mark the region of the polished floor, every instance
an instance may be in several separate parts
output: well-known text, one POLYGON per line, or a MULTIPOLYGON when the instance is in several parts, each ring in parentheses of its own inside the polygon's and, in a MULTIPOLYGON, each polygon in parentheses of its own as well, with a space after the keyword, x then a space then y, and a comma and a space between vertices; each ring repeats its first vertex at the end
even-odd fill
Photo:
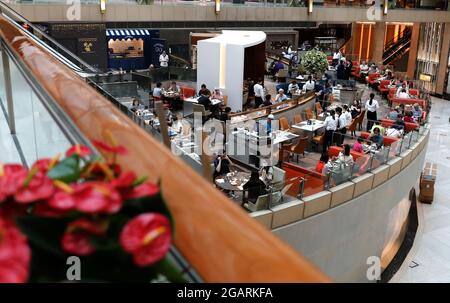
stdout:
POLYGON ((418 203, 418 208, 419 226, 413 246, 401 267, 391 280, 391 282, 404 283, 421 282, 425 283, 432 282, 450 282, 450 175, 448 172, 450 168, 450 101, 434 98, 430 116, 431 130, 426 157, 426 161, 434 162, 438 165, 434 199, 432 205, 426 204, 418 203))

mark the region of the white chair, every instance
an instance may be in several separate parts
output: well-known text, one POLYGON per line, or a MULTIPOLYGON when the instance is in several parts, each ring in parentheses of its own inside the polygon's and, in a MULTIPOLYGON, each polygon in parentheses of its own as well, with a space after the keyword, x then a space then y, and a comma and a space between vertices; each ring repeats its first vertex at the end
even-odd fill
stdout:
POLYGON ((273 189, 275 191, 280 191, 283 189, 285 182, 285 178, 286 174, 285 171, 275 166, 273 168, 273 178, 272 183, 274 184, 273 189))

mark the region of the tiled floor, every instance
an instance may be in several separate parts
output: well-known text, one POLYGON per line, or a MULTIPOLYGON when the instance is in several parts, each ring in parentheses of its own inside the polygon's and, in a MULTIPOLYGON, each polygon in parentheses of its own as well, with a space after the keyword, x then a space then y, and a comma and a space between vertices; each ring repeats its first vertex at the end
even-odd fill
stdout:
POLYGON ((426 161, 437 163, 438 167, 437 177, 435 185, 435 191, 434 200, 431 205, 418 203, 419 226, 413 246, 403 265, 391 281, 403 283, 412 282, 450 282, 450 175, 447 173, 450 168, 450 125, 449 121, 450 113, 450 101, 433 98, 433 103, 430 117, 431 125, 431 130, 426 157, 426 161))

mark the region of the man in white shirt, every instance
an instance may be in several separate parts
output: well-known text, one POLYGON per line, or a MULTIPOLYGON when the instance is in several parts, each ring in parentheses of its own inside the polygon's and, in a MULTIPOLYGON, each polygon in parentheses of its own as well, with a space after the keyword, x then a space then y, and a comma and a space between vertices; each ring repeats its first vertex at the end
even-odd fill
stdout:
POLYGON ((257 108, 265 101, 263 101, 265 96, 264 89, 262 84, 262 80, 258 80, 258 81, 253 87, 255 95, 255 107, 257 108))
POLYGON ((342 57, 342 53, 338 50, 336 50, 333 54, 333 62, 332 60, 333 66, 336 66, 338 64, 342 57))
POLYGON ((288 93, 292 94, 294 92, 299 89, 299 87, 296 81, 295 80, 291 82, 288 86, 288 93))
POLYGON ((164 50, 159 57, 160 67, 168 67, 169 57, 164 50))
POLYGON ((348 108, 348 105, 344 104, 343 107, 343 111, 342 115, 345 117, 346 123, 346 127, 347 129, 350 125, 352 121, 352 116, 348 108))
POLYGON ((347 118, 343 113, 343 112, 342 108, 338 107, 336 109, 336 119, 338 120, 337 125, 336 133, 335 134, 335 138, 337 146, 342 146, 342 145, 344 141, 345 135, 347 131, 347 118))
POLYGON ((406 93, 409 94, 409 87, 403 83, 402 85, 398 87, 396 92, 396 96, 400 98, 399 96, 403 89, 404 90, 405 90, 406 93))

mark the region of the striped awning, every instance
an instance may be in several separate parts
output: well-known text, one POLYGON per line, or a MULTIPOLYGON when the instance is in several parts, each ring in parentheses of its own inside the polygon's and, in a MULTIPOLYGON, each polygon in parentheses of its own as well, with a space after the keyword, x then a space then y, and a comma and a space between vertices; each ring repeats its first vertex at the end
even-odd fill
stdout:
POLYGON ((117 38, 131 37, 142 36, 149 36, 151 35, 148 29, 107 29, 106 32, 106 37, 117 38))

